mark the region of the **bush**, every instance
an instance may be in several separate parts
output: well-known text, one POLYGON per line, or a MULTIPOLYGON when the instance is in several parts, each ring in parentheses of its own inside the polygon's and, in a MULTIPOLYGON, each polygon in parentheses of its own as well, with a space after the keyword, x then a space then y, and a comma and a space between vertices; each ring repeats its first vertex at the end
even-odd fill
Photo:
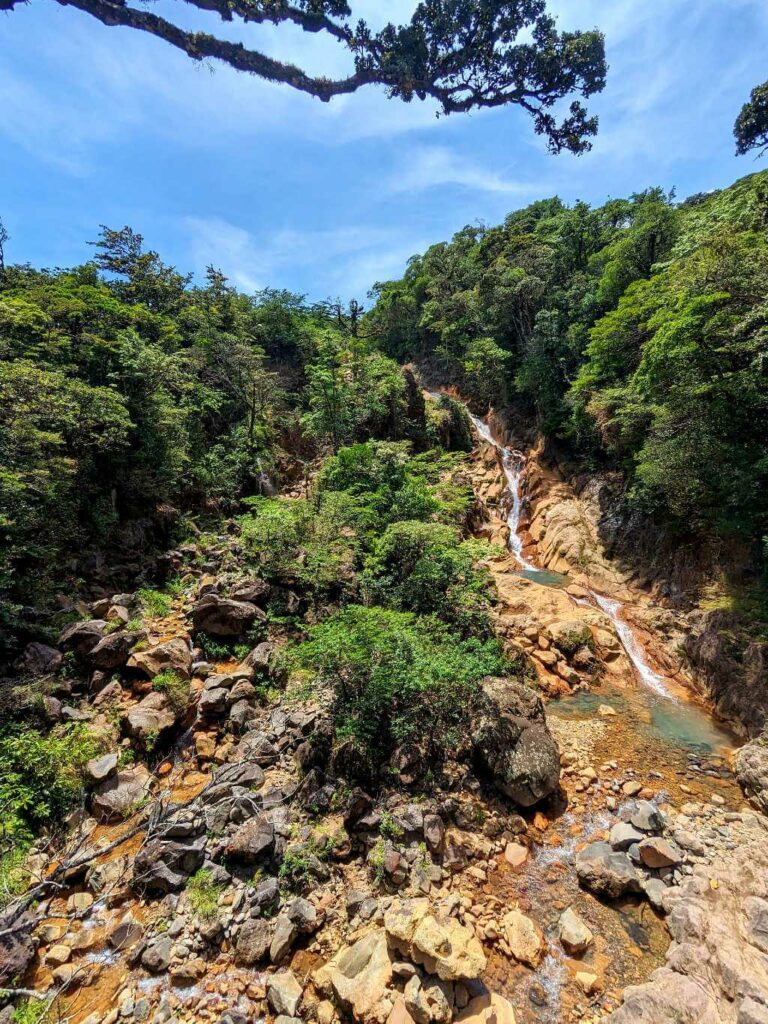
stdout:
POLYGON ((185 711, 189 703, 190 683, 172 670, 168 669, 153 678, 152 684, 154 689, 167 695, 174 710, 179 713, 185 711))
POLYGON ((156 617, 160 618, 168 615, 172 608, 173 601, 171 596, 160 591, 154 590, 147 588, 143 588, 138 591, 136 595, 139 606, 143 615, 149 617, 156 617))
POLYGON ((439 758, 458 744, 469 701, 478 681, 486 675, 503 674, 507 666, 497 640, 463 639, 433 616, 420 618, 411 613, 352 606, 310 630, 309 639, 292 650, 294 667, 315 673, 318 684, 331 687, 333 695, 333 714, 337 740, 352 739, 373 772, 378 774, 398 745, 408 742, 418 743, 428 759, 439 758))
POLYGON ((207 869, 201 869, 189 878, 186 888, 186 892, 191 906, 196 916, 205 919, 214 918, 218 911, 218 901, 224 890, 225 886, 213 882, 212 873, 207 869))
POLYGON ((87 761, 101 752, 104 746, 84 723, 76 723, 56 730, 46 737, 34 729, 15 724, 7 725, 0 738, 0 803, 5 831, 10 835, 27 836, 30 828, 57 823, 78 803, 83 791, 83 770, 87 761))

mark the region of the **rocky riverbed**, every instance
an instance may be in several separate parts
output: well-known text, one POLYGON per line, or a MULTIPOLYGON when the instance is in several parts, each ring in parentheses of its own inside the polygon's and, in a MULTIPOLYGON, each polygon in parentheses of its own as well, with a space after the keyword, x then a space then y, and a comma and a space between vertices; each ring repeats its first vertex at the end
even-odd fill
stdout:
POLYGON ((692 698, 675 644, 679 627, 601 553, 587 510, 562 481, 538 482, 522 511, 523 551, 551 574, 525 573, 507 548, 509 520, 504 467, 493 444, 480 443, 470 463, 478 533, 497 545, 486 560, 496 586, 495 627, 531 686, 485 679, 468 734, 427 785, 414 785, 413 764, 403 755, 383 791, 372 793, 342 783, 340 762, 329 761, 329 721, 324 695, 285 691, 279 627, 240 660, 205 658, 198 636, 235 637, 263 618, 269 585, 239 572, 236 533, 168 554, 185 587, 171 609, 138 634, 121 628, 134 615, 135 595, 106 595, 51 648, 32 644, 26 655, 38 672, 57 669, 64 654, 87 667, 84 680, 47 697, 51 719, 87 721, 109 739, 110 752, 89 763, 93 792, 65 850, 39 843, 30 863, 34 887, 21 915, 6 919, 0 949, 4 984, 56 997, 56 1008, 73 1024, 191 1021, 242 1024, 268 1016, 280 1022, 357 1020, 363 1024, 526 1024, 569 1021, 763 1023, 768 1012, 767 857, 763 747, 753 746, 738 761, 756 807, 749 807, 732 771, 736 739, 692 698), (590 597, 596 588, 618 600, 666 688, 661 694, 644 685, 613 619, 590 597), (185 707, 151 684, 165 670, 188 682, 192 701, 185 707))

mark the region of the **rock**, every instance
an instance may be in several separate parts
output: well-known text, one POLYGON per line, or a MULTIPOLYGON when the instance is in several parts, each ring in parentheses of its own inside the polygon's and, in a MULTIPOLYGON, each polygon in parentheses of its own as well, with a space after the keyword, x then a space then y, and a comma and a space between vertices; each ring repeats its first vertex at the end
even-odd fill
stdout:
POLYGON ((634 780, 627 780, 622 786, 622 790, 623 794, 629 797, 637 796, 642 790, 642 784, 634 780))
POLYGON ((15 914, 6 912, 0 916, 0 984, 14 986, 18 979, 23 977, 34 960, 36 951, 32 933, 37 923, 36 917, 29 913, 15 914))
POLYGON ((227 847, 227 852, 233 859, 247 863, 255 863, 258 859, 271 851, 275 840, 275 834, 273 825, 265 816, 261 815, 246 822, 238 828, 227 847))
POLYGON ((543 932, 538 924, 515 908, 504 916, 501 923, 505 938, 514 958, 519 962, 526 964, 535 969, 544 957, 546 952, 546 944, 543 932))
POLYGON ((93 895, 89 892, 85 891, 81 891, 72 894, 67 901, 67 911, 69 915, 77 914, 81 914, 89 909, 93 905, 94 901, 93 895))
POLYGON ((150 791, 151 777, 143 765, 121 769, 117 774, 109 777, 91 793, 91 813, 99 821, 105 823, 119 821, 131 814, 150 791))
POLYGON ((645 866, 654 869, 677 866, 682 863, 683 857, 682 852, 675 844, 660 837, 649 837, 642 840, 639 844, 639 855, 642 862, 645 866))
POLYGON ((98 783, 103 781, 111 776, 116 772, 118 764, 118 755, 115 751, 90 760, 86 764, 85 769, 87 777, 91 782, 98 783))
POLYGON ((258 919, 249 919, 239 928, 235 945, 235 957, 237 962, 244 965, 252 966, 266 960, 272 940, 272 923, 259 917, 258 919))
MULTIPOLYGON (((399 997, 396 999, 392 1010, 387 1018, 386 1024, 415 1024, 407 1009, 403 998, 399 997)), ((320 1024, 324 1024, 321 1020, 320 1024)))
POLYGON ((664 898, 667 888, 663 881, 657 878, 649 878, 643 881, 643 889, 648 900, 652 907, 656 910, 663 913, 665 911, 664 902, 664 898))
POLYGON ((285 913, 281 913, 275 921, 270 950, 270 958, 273 963, 280 963, 285 959, 291 950, 298 936, 298 929, 285 913))
POLYGON ((740 748, 736 755, 734 763, 735 775, 751 804, 760 812, 768 815, 768 739, 765 735, 746 744, 740 748))
POLYGON ((177 717, 169 698, 164 692, 151 691, 135 706, 128 710, 121 720, 122 727, 126 735, 134 739, 145 749, 152 750, 163 737, 175 727, 177 717))
POLYGON ((575 860, 577 875, 580 884, 599 895, 614 899, 629 893, 640 893, 642 889, 640 876, 625 853, 614 851, 607 842, 595 842, 589 844, 577 853, 575 860))
POLYGON ((22 657, 23 669, 25 673, 37 677, 54 675, 60 669, 63 662, 63 656, 61 652, 54 648, 38 642, 32 642, 25 647, 22 657))
POLYGON ((163 894, 180 889, 186 884, 187 878, 203 864, 205 845, 205 836, 195 840, 165 839, 156 837, 147 841, 135 858, 132 885, 139 893, 158 893, 163 894))
POLYGON ((479 977, 486 968, 486 959, 481 946, 472 930, 440 911, 431 908, 428 900, 423 899, 395 900, 385 914, 384 925, 390 943, 404 955, 416 963, 422 964, 429 973, 438 975, 441 980, 473 979, 479 977))
POLYGON ((455 1019, 455 1024, 516 1024, 515 1014, 512 1005, 503 997, 495 993, 486 993, 470 1000, 466 1007, 455 1019))
POLYGON ((220 687, 215 687, 208 689, 204 689, 199 698, 198 703, 198 710, 201 718, 214 718, 224 714, 228 707, 230 694, 227 689, 220 687))
POLYGON ((295 1016, 302 997, 302 988, 292 971, 286 970, 267 977, 267 1000, 275 1014, 285 1014, 291 1017, 295 1016))
POLYGON ((527 860, 529 856, 529 851, 527 847, 519 843, 509 842, 505 849, 505 859, 513 868, 521 867, 527 860))
POLYGON ((189 986, 200 980, 205 975, 207 967, 206 961, 200 957, 195 957, 171 965, 170 974, 171 980, 176 984, 184 986, 189 986))
POLYGON ((640 842, 645 838, 644 834, 630 824, 624 822, 620 822, 612 826, 609 835, 609 843, 614 850, 623 851, 627 850, 633 845, 640 842))
POLYGON ((213 636, 240 636, 250 628, 256 620, 265 618, 265 613, 253 603, 223 598, 214 593, 207 593, 192 608, 192 616, 195 629, 213 636))
POLYGON ((274 666, 277 653, 277 648, 275 644, 269 641, 264 641, 256 646, 246 657, 243 663, 246 668, 252 669, 263 675, 270 675, 274 666))
POLYGON ((566 953, 572 956, 582 956, 593 941, 594 935, 586 924, 572 908, 568 908, 560 917, 558 927, 558 937, 566 953))
POLYGON ((62 965, 68 962, 72 955, 72 947, 63 943, 57 943, 49 948, 46 952, 43 959, 47 965, 54 967, 62 965))
POLYGON ((253 579, 253 580, 241 582, 232 588, 230 596, 237 601, 242 601, 253 604, 263 605, 269 596, 271 589, 270 585, 265 581, 261 579, 253 579))
POLYGON ((131 632, 117 631, 104 636, 94 648, 88 653, 87 660, 94 669, 110 670, 118 668, 126 664, 130 655, 131 650, 137 641, 137 636, 131 632))
POLYGON ((143 932, 141 924, 135 920, 132 914, 128 912, 121 919, 111 930, 108 935, 108 941, 110 946, 117 951, 123 951, 128 949, 134 945, 141 939, 143 932))
POLYGON ((101 640, 107 627, 107 622, 101 618, 87 621, 76 622, 65 629, 59 637, 58 642, 61 647, 68 651, 72 651, 80 657, 85 657, 92 651, 101 640))
POLYGON ((512 800, 524 807, 529 807, 551 795, 559 788, 560 756, 559 749, 547 726, 542 701, 533 690, 511 679, 489 677, 482 681, 480 693, 471 710, 471 735, 476 757, 492 777, 497 787, 512 800))
POLYGON ((364 1020, 384 997, 392 980, 392 964, 385 931, 380 928, 368 933, 352 945, 342 947, 328 963, 314 973, 314 982, 319 990, 329 996, 334 996, 343 1009, 357 1020, 364 1020))
POLYGON ((152 973, 159 973, 167 971, 172 959, 172 940, 167 935, 161 935, 143 950, 141 957, 141 963, 146 969, 152 973))
POLYGON ((575 973, 575 981, 579 988, 588 996, 594 994, 598 987, 599 980, 598 976, 589 972, 580 971, 575 973))
POLYGON ((614 717, 618 714, 613 707, 609 705, 601 704, 598 708, 598 715, 603 718, 614 717))
POLYGON ((423 832, 426 844, 429 850, 433 853, 438 853, 442 850, 445 832, 445 826, 441 817, 436 814, 425 814, 423 821, 423 832))
POLYGON ((630 817, 630 822, 635 828, 643 832, 660 832, 664 826, 665 821, 664 816, 654 804, 649 801, 641 800, 630 817))
POLYGON ((180 636, 139 652, 133 651, 127 662, 127 668, 136 670, 147 678, 152 679, 166 670, 171 670, 185 679, 189 678, 192 664, 192 653, 188 641, 180 636))

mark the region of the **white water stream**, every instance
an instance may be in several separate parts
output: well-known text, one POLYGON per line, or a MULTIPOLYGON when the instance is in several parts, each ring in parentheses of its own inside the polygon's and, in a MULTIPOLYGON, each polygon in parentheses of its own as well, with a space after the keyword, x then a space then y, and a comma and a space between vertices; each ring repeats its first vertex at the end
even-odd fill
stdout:
MULTIPOLYGON (((501 445, 494 439, 487 423, 470 413, 472 421, 483 440, 495 447, 499 452, 511 500, 511 506, 506 520, 510 531, 508 545, 511 552, 520 566, 531 578, 535 579, 535 573, 543 572, 524 558, 522 538, 519 531, 522 507, 521 480, 525 464, 525 456, 520 452, 501 445)), ((676 698, 667 686, 663 677, 653 670, 648 663, 645 651, 629 625, 621 616, 622 603, 590 590, 591 599, 611 620, 624 649, 642 682, 657 695, 665 699, 677 702, 676 698)))

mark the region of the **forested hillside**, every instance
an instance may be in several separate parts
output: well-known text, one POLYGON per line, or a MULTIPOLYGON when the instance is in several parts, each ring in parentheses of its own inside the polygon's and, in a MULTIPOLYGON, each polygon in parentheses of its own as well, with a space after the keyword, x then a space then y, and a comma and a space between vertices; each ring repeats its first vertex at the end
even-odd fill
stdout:
POLYGON ((0 517, 4 540, 0 562, 0 624, 12 648, 15 633, 31 637, 51 627, 47 617, 58 593, 77 593, 79 579, 92 574, 105 550, 118 546, 127 562, 183 531, 182 513, 227 515, 237 510, 242 496, 272 493, 320 454, 366 438, 410 440, 418 451, 439 442, 469 448, 468 425, 448 412, 427 417, 421 393, 393 360, 356 336, 356 309, 309 304, 288 292, 266 291, 251 297, 239 293, 212 267, 200 286, 144 248, 140 237, 127 228, 120 231, 104 229, 92 262, 69 270, 37 270, 27 266, 8 266, 0 277, 0 517))
POLYGON ((547 435, 565 444, 587 467, 619 466, 630 476, 632 505, 685 536, 740 538, 757 551, 768 526, 768 171, 744 179, 724 191, 681 201, 657 188, 594 208, 582 202, 569 208, 556 198, 536 202, 492 228, 468 227, 411 261, 402 280, 377 285, 377 303, 364 322, 368 334, 394 359, 418 359, 443 381, 457 385, 481 411, 513 402, 532 416, 547 435))

